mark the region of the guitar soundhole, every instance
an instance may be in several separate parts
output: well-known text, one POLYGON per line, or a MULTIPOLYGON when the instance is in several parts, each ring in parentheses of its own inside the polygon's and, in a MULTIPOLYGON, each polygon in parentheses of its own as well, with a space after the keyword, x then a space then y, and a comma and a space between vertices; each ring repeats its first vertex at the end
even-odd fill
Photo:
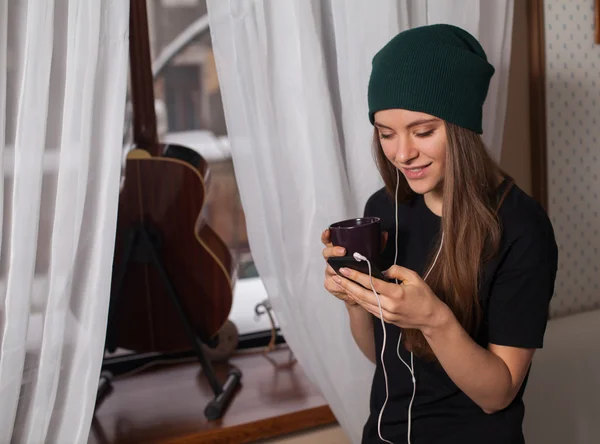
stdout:
POLYGON ((169 144, 165 146, 164 153, 164 158, 172 158, 184 161, 185 162, 196 167, 196 168, 200 168, 202 164, 202 159, 200 155, 191 149, 180 145, 169 144))
POLYGON ((159 229, 152 227, 147 224, 139 228, 142 230, 146 230, 150 244, 147 241, 145 236, 138 236, 133 248, 132 257, 135 262, 146 264, 153 262, 153 257, 151 253, 151 247, 154 248, 157 253, 160 252, 163 242, 163 236, 159 229))

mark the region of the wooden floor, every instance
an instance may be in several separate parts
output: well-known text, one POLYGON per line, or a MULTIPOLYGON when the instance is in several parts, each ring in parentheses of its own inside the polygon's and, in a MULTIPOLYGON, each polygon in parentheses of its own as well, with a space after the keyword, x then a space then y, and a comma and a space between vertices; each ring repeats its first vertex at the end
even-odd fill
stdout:
MULTIPOLYGON (((203 411, 212 393, 197 363, 186 363, 145 372, 114 381, 114 389, 97 409, 89 439, 89 444, 138 443, 245 443, 306 429, 322 425, 335 423, 335 419, 321 394, 309 381, 298 364, 288 365, 290 353, 285 347, 269 354, 269 359, 261 352, 248 352, 234 356, 229 363, 242 371, 242 383, 229 408, 221 420, 210 422, 204 418, 203 411)), ((216 367, 219 377, 223 380, 229 367, 225 364, 216 367)))

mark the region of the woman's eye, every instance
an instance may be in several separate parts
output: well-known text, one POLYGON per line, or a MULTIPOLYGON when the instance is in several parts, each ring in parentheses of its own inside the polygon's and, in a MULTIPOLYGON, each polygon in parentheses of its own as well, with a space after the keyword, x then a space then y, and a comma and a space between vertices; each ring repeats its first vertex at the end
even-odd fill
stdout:
POLYGON ((393 136, 390 134, 386 134, 380 133, 380 139, 389 139, 393 136))
POLYGON ((416 133, 415 135, 420 138, 425 138, 431 136, 434 132, 434 130, 432 130, 422 133, 416 133))

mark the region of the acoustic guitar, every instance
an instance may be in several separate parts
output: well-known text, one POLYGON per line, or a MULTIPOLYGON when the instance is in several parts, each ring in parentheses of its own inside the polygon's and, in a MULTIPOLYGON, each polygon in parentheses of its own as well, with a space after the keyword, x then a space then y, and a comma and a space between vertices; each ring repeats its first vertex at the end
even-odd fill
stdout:
POLYGON ((107 346, 109 351, 118 347, 138 352, 167 352, 191 349, 190 334, 194 334, 204 342, 210 342, 226 323, 231 309, 237 268, 229 248, 208 224, 203 214, 210 178, 209 166, 205 159, 195 151, 183 146, 162 144, 158 142, 145 1, 131 1, 130 57, 131 61, 131 94, 133 105, 133 128, 135 148, 127 155, 124 186, 119 199, 117 228, 107 346), (182 324, 182 316, 189 321, 182 324))

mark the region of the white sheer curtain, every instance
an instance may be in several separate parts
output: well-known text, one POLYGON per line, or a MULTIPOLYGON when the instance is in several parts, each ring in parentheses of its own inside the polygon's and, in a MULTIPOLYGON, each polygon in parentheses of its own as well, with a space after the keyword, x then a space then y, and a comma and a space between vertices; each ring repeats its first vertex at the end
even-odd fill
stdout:
POLYGON ((86 443, 95 400, 104 342, 117 208, 127 75, 128 35, 128 2, 109 0, 0 0, 0 159, 3 176, 1 197, 0 318, 0 443, 86 443))
POLYGON ((376 2, 337 0, 208 0, 210 25, 236 174, 246 215, 250 244, 258 268, 285 336, 306 372, 321 390, 341 424, 354 442, 358 442, 368 410, 368 399, 373 367, 359 352, 352 340, 344 306, 323 290, 324 261, 321 256, 320 233, 333 221, 361 215, 367 197, 382 185, 369 150, 372 131, 367 115, 366 95, 371 59, 375 52, 399 31, 419 25, 444 22, 460 25, 479 37, 496 69, 485 110, 484 137, 495 156, 499 157, 506 102, 506 90, 510 53, 513 0, 398 1, 380 0, 376 2))

